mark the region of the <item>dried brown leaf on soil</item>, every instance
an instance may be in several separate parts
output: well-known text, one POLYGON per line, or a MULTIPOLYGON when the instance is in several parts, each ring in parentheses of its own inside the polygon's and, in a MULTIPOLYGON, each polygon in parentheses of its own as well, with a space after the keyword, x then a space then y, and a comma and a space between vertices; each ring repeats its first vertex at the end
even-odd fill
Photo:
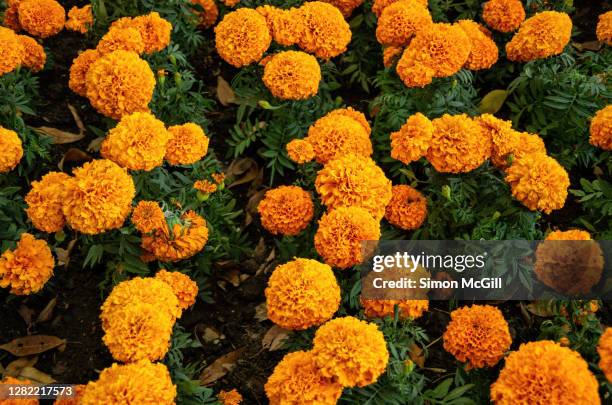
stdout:
POLYGON ((205 368, 200 376, 200 381, 203 386, 209 386, 226 375, 235 367, 236 363, 244 351, 244 348, 240 348, 218 358, 206 368, 205 368))
POLYGON ((32 324, 32 320, 35 312, 34 310, 23 304, 22 303, 17 310, 17 312, 24 321, 26 324, 28 328, 30 328, 32 324))
POLYGON ((56 297, 52 299, 51 299, 47 305, 45 307, 39 314, 36 320, 36 323, 46 322, 50 320, 52 316, 54 310, 57 304, 57 297, 56 297))
POLYGON ((25 367, 32 367, 36 364, 38 360, 38 356, 29 356, 27 357, 21 357, 9 363, 3 373, 4 377, 9 376, 15 378, 17 378, 25 367))
POLYGON ((259 172, 259 168, 255 160, 251 158, 239 158, 232 161, 226 172, 226 177, 227 177, 233 180, 228 186, 228 188, 234 187, 243 184, 249 183, 255 180, 258 176, 259 172))
POLYGON ((227 81, 220 76, 217 76, 217 96, 220 102, 223 106, 227 106, 230 104, 236 104, 237 100, 235 94, 233 90, 227 81))
POLYGON ((245 227, 251 224, 253 220, 257 214, 257 208, 259 204, 264 197, 267 189, 266 189, 255 192, 249 199, 246 206, 245 213, 245 227))
POLYGON ((101 147, 102 142, 104 141, 105 137, 97 137, 90 142, 86 149, 89 152, 99 152, 101 147))
POLYGON ((62 172, 65 162, 84 162, 93 160, 93 157, 87 153, 77 148, 69 148, 64 154, 62 158, 58 164, 58 167, 62 172))
POLYGON ((410 345, 409 350, 409 356, 412 361, 420 367, 423 368, 425 365, 425 358, 423 349, 420 346, 415 343, 414 343, 410 345))
POLYGON ((66 144, 76 142, 84 138, 85 135, 83 133, 77 134, 55 128, 44 126, 42 126, 34 129, 41 133, 52 138, 54 144, 66 144))
POLYGON ((0 346, 0 349, 8 352, 18 357, 28 356, 45 352, 56 348, 61 351, 66 344, 66 340, 55 336, 43 335, 32 335, 14 339, 10 342, 0 346))
POLYGON ((274 325, 267 331, 262 340, 262 346, 269 351, 274 351, 282 349, 285 342, 289 337, 292 333, 292 331, 282 328, 277 325, 274 325))
POLYGON ((22 379, 26 379, 30 381, 35 384, 41 384, 45 385, 54 383, 57 381, 47 374, 33 367, 24 367, 18 377, 22 379))
POLYGON ((69 103, 67 104, 70 111, 76 124, 79 129, 79 134, 84 134, 85 132, 85 127, 75 107, 69 103))
POLYGON ((254 317, 257 321, 262 322, 267 320, 268 319, 267 310, 267 306, 266 302, 263 302, 255 307, 255 315, 254 317))

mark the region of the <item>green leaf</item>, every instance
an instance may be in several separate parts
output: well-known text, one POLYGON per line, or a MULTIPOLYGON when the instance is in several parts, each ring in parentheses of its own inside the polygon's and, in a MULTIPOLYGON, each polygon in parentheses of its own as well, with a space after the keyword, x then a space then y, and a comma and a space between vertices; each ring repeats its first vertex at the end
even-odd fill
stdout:
POLYGON ((508 95, 508 91, 499 89, 497 90, 492 90, 482 98, 479 108, 481 114, 487 113, 494 114, 500 110, 504 103, 508 95))

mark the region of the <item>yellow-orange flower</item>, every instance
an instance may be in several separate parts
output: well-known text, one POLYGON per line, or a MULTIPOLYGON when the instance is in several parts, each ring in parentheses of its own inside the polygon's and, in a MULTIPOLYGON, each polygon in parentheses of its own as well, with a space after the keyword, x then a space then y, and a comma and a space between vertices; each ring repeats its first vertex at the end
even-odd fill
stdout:
POLYGON ((171 23, 164 19, 156 12, 152 12, 146 15, 138 16, 133 18, 125 17, 113 22, 110 28, 134 28, 138 29, 145 44, 145 53, 149 54, 160 51, 166 48, 170 43, 172 27, 171 23))
POLYGON ((266 20, 272 39, 280 45, 286 46, 290 46, 297 43, 302 29, 302 22, 300 18, 299 10, 297 8, 283 9, 269 5, 264 5, 256 8, 256 11, 262 15, 266 20))
POLYGON ((438 172, 447 173, 464 173, 469 172, 479 167, 490 157, 491 149, 491 138, 484 133, 476 122, 465 114, 453 116, 446 114, 441 117, 433 120, 434 132, 426 158, 438 172))
POLYGON ((223 390, 218 393, 218 398, 222 405, 240 405, 243 399, 242 395, 235 389, 231 389, 233 390, 227 391, 223 390))
POLYGON ((461 20, 457 23, 464 31, 466 33, 472 44, 470 53, 464 67, 471 70, 477 70, 488 69, 497 62, 499 52, 496 43, 483 31, 484 27, 477 23, 471 20, 461 20))
POLYGON ((216 184, 219 185, 221 185, 225 180, 225 174, 220 172, 221 173, 215 173, 211 174, 211 176, 216 184))
POLYGON ((556 160, 542 153, 534 153, 524 155, 514 160, 507 172, 505 180, 511 185, 512 195, 524 205, 531 210, 540 210, 548 214, 554 210, 562 208, 567 197, 567 191, 570 184, 568 173, 556 160))
POLYGON ((165 160, 172 165, 184 165, 196 163, 204 157, 208 151, 209 139, 202 128, 196 124, 192 123, 187 123, 182 125, 172 126, 168 128, 170 138, 167 145, 165 156, 165 160))
POLYGON ((287 354, 277 365, 265 384, 265 391, 271 405, 298 405, 307 404, 330 405, 336 404, 342 393, 343 389, 342 385, 330 378, 323 376, 316 364, 312 352, 297 351, 287 354))
POLYGON ((314 207, 310 193, 297 186, 282 186, 267 191, 264 197, 259 204, 257 209, 261 217, 262 226, 268 231, 273 234, 291 235, 296 235, 307 227, 312 219, 314 212, 314 207))
POLYGON ((587 231, 575 229, 564 231, 555 230, 551 232, 546 236, 546 240, 591 240, 591 235, 587 231))
POLYGON ((144 404, 171 405, 175 404, 176 388, 172 383, 167 367, 161 363, 153 363, 145 360, 123 365, 114 364, 109 368, 103 369, 97 381, 88 382, 82 400, 82 405, 130 404, 144 404))
POLYGON ((597 348, 598 353, 600 357, 599 363, 599 367, 602 371, 608 380, 608 381, 612 381, 612 327, 607 327, 603 334, 601 336, 597 348))
POLYGON ((353 10, 360 6, 364 3, 364 0, 321 0, 332 5, 339 9, 345 18, 349 17, 352 14, 353 10))
POLYGON ((526 14, 521 1, 519 0, 488 0, 483 6, 483 11, 482 18, 488 26, 497 31, 507 33, 517 30, 523 21, 525 20, 526 14))
POLYGON ((259 61, 270 46, 272 38, 265 18, 255 10, 247 8, 242 8, 226 14, 222 20, 215 28, 215 40, 217 52, 222 59, 233 66, 240 67, 248 65, 259 61))
POLYGON ((501 371, 497 380, 491 387, 491 400, 497 405, 566 403, 571 404, 600 404, 597 381, 594 375, 589 371, 587 362, 576 352, 557 343, 546 340, 522 344, 518 351, 513 352, 506 358, 504 367, 501 371))
POLYGON ((296 163, 301 164, 306 163, 312 161, 315 157, 315 153, 312 145, 307 140, 301 139, 294 139, 287 144, 286 147, 289 158, 296 163))
POLYGON ((263 82, 270 91, 274 97, 289 100, 302 100, 316 95, 321 77, 321 72, 320 67, 315 57, 306 53, 298 51, 285 51, 274 54, 264 67, 263 82))
POLYGON ((193 188, 200 192, 204 194, 209 194, 215 192, 218 188, 217 184, 214 183, 208 180, 199 180, 195 182, 194 181, 193 188))
POLYGON ((191 0, 192 4, 200 6, 202 9, 202 11, 198 10, 195 10, 195 14, 199 17, 199 23, 201 27, 208 28, 213 26, 218 18, 219 12, 218 8, 214 0, 191 0))
POLYGON ((19 242, 14 250, 7 249, 0 257, 0 288, 11 288, 10 293, 17 295, 28 295, 39 292, 45 284, 52 276, 55 263, 50 249, 46 242, 47 241, 35 239, 30 233, 22 233, 19 242))
MULTIPOLYGON (((378 17, 380 17, 384 9, 388 6, 400 0, 374 0, 372 7, 372 12, 378 17)), ((421 5, 425 8, 429 7, 428 6, 428 0, 408 0, 406 1, 411 1, 421 5)))
POLYGON ((0 27, 0 76, 1 76, 14 70, 23 62, 26 56, 24 47, 17 34, 12 30, 4 27, 0 27))
POLYGON ((313 342, 314 346, 313 351, 315 361, 324 377, 333 378, 345 387, 365 386, 374 383, 386 369, 389 355, 383 334, 375 324, 366 322, 353 317, 349 317, 337 318, 328 322, 317 330, 313 342))
POLYGON ((378 241, 380 237, 380 223, 371 216, 365 209, 356 207, 341 207, 332 210, 323 215, 319 222, 319 226, 314 238, 315 248, 327 264, 344 269, 361 263, 364 259, 362 241, 378 241))
POLYGON ((87 73, 94 62, 98 60, 101 56, 97 50, 92 49, 88 49, 79 54, 73 61, 70 68, 69 83, 69 88, 78 95, 85 97, 87 95, 86 80, 87 73))
POLYGON ((398 131, 391 133, 390 137, 391 141, 391 157, 407 164, 417 160, 426 155, 429 149, 433 135, 434 127, 432 123, 427 117, 420 113, 417 113, 410 116, 398 131))
POLYGON ((154 201, 140 201, 134 209, 131 216, 131 220, 137 230, 144 234, 150 233, 157 229, 161 229, 166 226, 166 222, 164 213, 158 203, 154 201))
POLYGON ((185 274, 178 272, 170 272, 163 269, 157 273, 155 277, 169 285, 178 299, 180 310, 185 310, 195 304, 198 293, 198 284, 185 274))
POLYGON ((589 142, 593 145, 601 148, 605 150, 612 150, 612 105, 608 105, 596 113, 591 122, 590 127, 590 135, 589 142))
POLYGON ((142 170, 149 171, 163 164, 167 144, 170 136, 163 122, 155 118, 152 114, 136 112, 132 114, 123 116, 117 126, 109 131, 107 136, 102 143, 100 151, 102 156, 113 161, 123 167, 133 170, 142 170))
POLYGON ((606 43, 607 45, 612 46, 612 11, 607 11, 609 12, 604 13, 599 16, 598 22, 596 30, 597 39, 602 42, 606 43))
POLYGON ((377 40, 384 46, 389 46, 402 47, 407 45, 415 34, 419 31, 433 23, 432 18, 428 10, 419 3, 413 0, 400 0, 386 7, 379 18, 376 33, 377 40))
POLYGON ((570 41, 572 29, 572 22, 570 18, 566 13, 551 11, 544 11, 531 17, 521 24, 520 29, 506 45, 507 60, 521 62, 526 62, 538 59, 545 58, 562 53, 564 48, 570 41))
POLYGON ((341 12, 335 7, 329 4, 319 1, 311 1, 303 4, 299 9, 299 15, 302 22, 302 31, 298 39, 298 45, 301 49, 322 59, 329 59, 339 55, 346 51, 348 45, 351 39, 351 31, 348 24, 344 19, 341 12))
POLYGON ((54 0, 23 0, 19 2, 18 8, 19 22, 22 28, 30 34, 36 37, 45 38, 55 35, 63 29, 65 22, 66 14, 64 9, 60 3, 54 0))
POLYGON ((86 163, 81 167, 74 170, 74 177, 65 180, 65 193, 63 199, 62 209, 68 225, 77 231, 87 234, 98 234, 109 230, 118 228, 122 226, 131 209, 131 202, 135 195, 135 188, 133 180, 126 170, 109 160, 101 159, 86 163))
POLYGON ((84 34, 90 29, 94 22, 93 17, 92 8, 91 3, 80 8, 75 6, 70 9, 68 13, 68 18, 65 24, 66 29, 84 34))
POLYGON ((321 198, 321 202, 330 209, 352 206, 366 209, 377 221, 384 217, 385 208, 392 196, 392 187, 391 182, 385 175, 381 168, 370 158, 350 153, 330 161, 318 172, 315 182, 315 187, 321 198))
POLYGON ((296 258, 292 261, 276 267, 269 280, 265 292, 267 307, 268 319, 285 329, 303 330, 330 320, 338 309, 340 302, 340 289, 330 266, 311 259, 296 258))
POLYGON ((392 197, 386 208, 385 217, 391 224, 405 230, 412 230, 417 229, 422 225, 426 218, 427 214, 427 199, 417 190, 407 185, 397 185, 392 187, 392 197))
POLYGON ((451 320, 443 334, 444 344, 444 349, 450 353, 461 362, 467 362, 469 368, 475 368, 492 367, 499 362, 512 343, 508 325, 502 313, 498 308, 488 305, 474 305, 459 308, 451 312, 451 320))
POLYGON ((414 319, 421 317, 429 308, 429 300, 425 299, 396 300, 376 299, 362 299, 359 300, 364 309, 366 316, 370 318, 383 318, 387 316, 393 317, 395 312, 395 306, 399 307, 398 308, 400 320, 409 318, 414 319))
POLYGON ((6 4, 7 8, 4 10, 4 14, 3 25, 8 28, 16 32, 23 30, 19 22, 19 15, 18 8, 20 0, 7 0, 6 4))
POLYGON ((100 40, 96 48, 100 55, 105 55, 117 50, 131 51, 141 55, 144 51, 144 46, 145 46, 140 33, 136 28, 119 28, 115 27, 110 29, 100 40))
POLYGON ((401 56, 404 49, 401 47, 397 47, 391 46, 383 48, 383 64, 385 68, 389 68, 394 65, 401 56))
POLYGON ((22 65, 28 68, 33 72, 38 72, 43 69, 46 62, 46 54, 44 48, 34 39, 28 36, 22 35, 18 35, 19 40, 23 46, 25 51, 23 60, 22 65))
POLYGON ((349 117, 357 121, 365 130, 369 137, 371 133, 371 128, 367 120, 365 115, 361 112, 356 110, 351 107, 344 108, 339 108, 331 111, 326 114, 326 117, 335 117, 342 116, 349 117))
POLYGON ((18 134, 12 130, 6 129, 0 126, 0 173, 6 173, 14 169, 19 163, 23 155, 23 151, 22 142, 18 134))
MULTIPOLYGON (((21 398, 17 399, 6 399, 0 400, 0 405, 38 405, 39 401, 36 399, 32 399, 21 398)), ((29 380, 21 380, 8 376, 7 376, 2 380, 0 380, 0 384, 6 384, 15 385, 19 384, 24 385, 30 385, 33 383, 29 380)), ((3 392, 9 392, 4 390, 3 390, 3 392)))
POLYGON ((182 215, 180 219, 173 224, 154 231, 151 235, 143 235, 142 240, 142 248, 147 252, 151 253, 159 260, 165 262, 170 262, 177 261, 189 258, 200 252, 204 247, 208 239, 208 230, 206 222, 203 218, 193 211, 187 211, 182 215))
POLYGON ((57 232, 62 229, 66 221, 62 209, 65 183, 71 176, 60 172, 51 172, 43 176, 41 180, 32 182, 32 187, 24 199, 28 206, 26 212, 28 217, 32 222, 35 228, 44 232, 57 232))

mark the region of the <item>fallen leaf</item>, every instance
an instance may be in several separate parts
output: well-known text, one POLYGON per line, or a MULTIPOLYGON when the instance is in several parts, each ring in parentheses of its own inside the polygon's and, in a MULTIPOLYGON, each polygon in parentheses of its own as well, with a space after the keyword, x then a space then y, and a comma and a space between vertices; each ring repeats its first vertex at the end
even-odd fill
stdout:
POLYGON ((492 90, 482 98, 479 109, 481 114, 487 113, 494 114, 500 110, 504 103, 508 95, 508 90, 492 90))
POLYGON ((264 197, 267 190, 268 189, 264 189, 257 192, 250 197, 247 203, 245 211, 245 226, 250 225, 257 214, 257 208, 259 204, 264 197))
POLYGON ((226 187, 230 188, 243 184, 248 183, 256 179, 259 173, 258 165, 254 159, 250 158, 239 158, 232 161, 226 172, 226 177, 231 178, 232 182, 226 187))
POLYGON ((226 271, 222 273, 220 277, 231 284, 235 287, 239 287, 241 282, 240 277, 240 271, 234 268, 226 271))
POLYGON ((556 313, 555 302, 552 300, 536 300, 526 305, 526 309, 532 314, 537 316, 546 318, 547 317, 553 317, 556 313))
POLYGON ((423 368, 425 364, 425 359, 423 350, 420 346, 415 343, 412 343, 409 348, 409 356, 411 360, 421 368, 423 368))
POLYGON ((77 239, 72 239, 68 244, 66 249, 60 248, 55 248, 55 251, 57 259, 57 265, 64 265, 65 268, 67 268, 70 261, 70 255, 77 241, 77 239))
POLYGON ((217 343, 226 337, 214 327, 198 324, 195 328, 195 333, 198 338, 202 344, 205 343, 217 343))
POLYGON ((218 358, 206 368, 205 368, 200 376, 200 381, 203 386, 209 386, 230 372, 234 368, 244 349, 245 348, 240 348, 218 358))
POLYGON ((254 318, 258 321, 261 322, 265 321, 268 319, 267 310, 267 306, 266 302, 264 302, 255 307, 255 314, 254 318))
POLYGON ((220 76, 217 76, 217 97, 223 106, 228 106, 229 104, 236 103, 236 98, 235 94, 233 90, 227 81, 220 76))
POLYGON ((17 378, 25 367, 31 367, 35 365, 38 359, 38 356, 31 356, 27 357, 21 357, 9 363, 3 373, 3 375, 12 377, 17 378))
POLYGON ((39 127, 34 129, 43 134, 52 138, 54 144, 66 144, 76 142, 84 138, 84 133, 76 134, 70 132, 64 131, 55 128, 44 126, 39 127))
POLYGON ((66 343, 66 340, 55 336, 43 335, 33 335, 14 339, 10 342, 0 346, 0 349, 7 351, 12 354, 19 357, 28 356, 45 352, 57 348, 61 350, 66 343))
POLYGON ((289 337, 292 333, 292 331, 282 328, 277 325, 274 325, 268 330, 262 339, 262 346, 269 351, 273 351, 280 350, 283 346, 285 342, 289 337))
POLYGON ((57 382, 50 376, 33 367, 24 367, 19 375, 19 378, 24 379, 30 380, 33 384, 41 384, 45 385, 57 382))
POLYGON ((75 107, 68 103, 68 107, 78 128, 79 128, 79 134, 84 134, 85 132, 85 127, 75 107))
POLYGON ((33 317, 35 311, 25 305, 21 304, 17 310, 18 313, 24 321, 28 327, 28 328, 32 325, 32 321, 33 317))
POLYGON ((97 137, 91 141, 86 149, 89 152, 99 152, 101 145, 105 138, 106 137, 97 137))
POLYGON ((581 52, 586 51, 599 51, 603 46, 603 42, 597 41, 586 41, 588 42, 578 43, 572 43, 572 46, 581 52))
POLYGON ((84 162, 93 160, 93 157, 87 153, 79 149, 75 148, 69 148, 64 154, 62 158, 58 164, 58 168, 63 172, 63 167, 65 162, 84 162))
POLYGON ((52 298, 49 302, 45 307, 39 314, 36 320, 36 323, 45 322, 46 322, 50 320, 57 303, 57 298, 52 298))

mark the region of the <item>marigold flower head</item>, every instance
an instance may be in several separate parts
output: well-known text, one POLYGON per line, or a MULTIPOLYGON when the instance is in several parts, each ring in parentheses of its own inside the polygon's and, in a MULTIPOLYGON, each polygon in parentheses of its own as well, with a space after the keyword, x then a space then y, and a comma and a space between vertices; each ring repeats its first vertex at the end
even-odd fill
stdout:
POLYGON ((19 163, 23 155, 22 141, 17 133, 11 130, 0 127, 0 173, 6 173, 14 169, 19 163))
POLYGON ((329 59, 339 55, 346 51, 348 45, 351 39, 351 31, 341 12, 335 7, 327 3, 320 1, 311 1, 303 4, 299 9, 299 13, 302 26, 302 31, 298 39, 298 45, 301 49, 322 59, 329 59))
POLYGON ((46 62, 46 54, 44 48, 34 39, 28 36, 22 35, 18 35, 19 40, 23 46, 25 51, 23 60, 22 65, 28 68, 33 72, 38 72, 42 70, 46 62))
POLYGON ((261 14, 254 10, 249 8, 242 8, 226 14, 222 20, 215 28, 215 39, 217 51, 220 57, 228 63, 235 67, 242 67, 259 61, 270 46, 271 42, 271 37, 266 20, 261 14))
POLYGON ((135 188, 133 180, 126 170, 109 160, 101 159, 86 163, 73 171, 74 177, 65 180, 65 192, 63 199, 62 209, 68 225, 77 231, 87 234, 97 234, 121 227, 131 210, 131 202, 135 195, 135 188))
POLYGON ((98 60, 101 56, 97 50, 93 49, 89 49, 82 52, 74 59, 70 68, 69 83, 69 88, 78 95, 85 97, 87 94, 86 79, 87 73, 94 62, 98 60))
POLYGON ((274 97, 287 100, 302 100, 316 95, 321 77, 321 72, 320 67, 315 57, 306 53, 298 51, 285 51, 274 54, 264 67, 263 82, 270 91, 274 97))
POLYGON ((540 405, 556 403, 581 404, 600 404, 597 380, 589 370, 587 362, 576 352, 553 341, 544 340, 522 344, 518 351, 513 352, 506 358, 504 367, 501 371, 497 380, 491 387, 491 400, 498 405, 523 404, 536 404, 540 405))
POLYGON ((422 88, 431 83, 435 75, 435 69, 421 63, 415 63, 410 55, 414 55, 415 51, 406 49, 402 54, 396 67, 396 71, 400 79, 401 79, 405 86, 410 87, 418 87, 422 88))
POLYGON ((20 40, 18 35, 12 30, 4 27, 0 27, 0 76, 1 76, 14 70, 20 65, 21 65, 26 57, 26 51, 23 44, 20 40))
POLYGON ((135 28, 119 28, 115 27, 110 29, 100 40, 96 48, 100 55, 105 55, 117 50, 121 50, 134 52, 140 55, 144 52, 144 44, 140 32, 135 28))
POLYGON ((218 393, 218 398, 222 405, 240 405, 243 399, 242 395, 235 389, 231 389, 233 390, 227 391, 223 390, 218 393))
POLYGON ((396 300, 376 299, 362 299, 360 301, 364 309, 366 316, 370 318, 383 318, 387 316, 393 317, 395 312, 395 306, 398 306, 399 316, 401 319, 405 319, 409 318, 414 319, 421 317, 429 308, 429 300, 425 299, 396 300))
POLYGON ((277 266, 270 278, 265 291, 268 315, 270 320, 285 329, 302 330, 325 322, 332 318, 334 314, 338 309, 340 302, 340 289, 330 266, 314 260, 297 258, 285 264, 277 266))
POLYGON ((258 211, 261 217, 262 226, 268 231, 273 234, 292 235, 296 235, 307 227, 311 220, 314 214, 314 207, 310 193, 297 186, 281 186, 274 189, 268 190, 258 206, 258 211))
POLYGON ((526 14, 521 1, 519 0, 488 0, 483 6, 483 12, 482 17, 486 24, 493 29, 500 32, 507 33, 517 30, 523 21, 525 20, 526 14))
POLYGON ((306 140, 302 139, 294 139, 287 144, 286 147, 289 158, 296 163, 301 164, 309 162, 315 158, 315 153, 312 144, 306 140))
POLYGON ((353 317, 348 316, 329 321, 318 329, 313 340, 314 345, 313 352, 315 361, 324 377, 333 378, 345 387, 365 386, 375 382, 386 369, 389 355, 384 337, 382 333, 375 324, 366 322, 353 317))
POLYGON ((401 47, 406 46, 417 32, 433 23, 432 18, 428 10, 419 3, 413 0, 400 0, 386 7, 379 18, 376 33, 377 40, 384 46, 390 46, 401 47))
POLYGON ((172 383, 167 367, 161 363, 153 363, 143 360, 138 362, 122 365, 114 364, 101 372, 97 381, 88 382, 82 400, 82 405, 125 404, 144 404, 171 405, 175 403, 176 393, 176 387, 172 383))
POLYGON ((330 4, 339 9, 342 14, 344 18, 350 17, 353 11, 364 3, 364 0, 321 0, 330 4))
POLYGON ((19 22, 19 13, 18 8, 20 0, 9 0, 6 2, 7 7, 4 11, 4 18, 2 22, 3 26, 12 30, 18 32, 22 30, 22 28, 19 22))
POLYGON ((461 20, 457 23, 465 32, 469 38, 472 44, 469 56, 464 66, 468 69, 473 70, 477 70, 488 69, 497 62, 499 52, 496 43, 483 31, 483 27, 479 24, 471 20, 461 20))
POLYGON ((598 22, 596 30, 597 39, 602 42, 606 43, 607 45, 612 46, 612 11, 607 11, 609 12, 604 13, 599 16, 598 22))
POLYGON ((386 208, 385 217, 391 224, 405 230, 414 230, 419 228, 425 220, 427 215, 427 199, 417 190, 407 185, 397 185, 392 187, 392 197, 386 208))
POLYGON ((157 119, 150 113, 137 112, 132 114, 123 116, 117 126, 109 131, 107 136, 102 143, 100 151, 102 156, 113 161, 121 166, 131 170, 142 170, 149 171, 163 164, 166 149, 170 136, 163 122, 157 119))
POLYGON ((53 270, 55 263, 50 249, 46 241, 37 239, 32 235, 28 233, 22 233, 19 242, 14 250, 7 249, 0 257, 0 288, 11 288, 10 293, 17 295, 29 295, 40 291, 53 274, 53 270))
POLYGON ((28 206, 26 213, 36 229, 45 232, 59 232, 64 226, 66 221, 62 209, 65 183, 70 179, 69 175, 59 172, 51 172, 43 176, 41 180, 32 182, 32 188, 25 197, 25 201, 28 206))
MULTIPOLYGON (((22 398, 18 399, 8 399, 0 400, 0 405, 38 405, 39 401, 36 399, 29 399, 22 398)), ((0 380, 0 384, 5 384, 14 385, 18 384, 23 385, 30 385, 33 383, 29 380, 21 380, 8 376, 7 376, 2 380, 0 380)))
POLYGON ((404 48, 400 47, 391 46, 387 47, 384 47, 383 52, 383 64, 385 68, 389 68, 393 66, 401 56, 402 52, 403 52, 404 48))
POLYGON ((256 8, 256 11, 262 15, 266 20, 272 39, 280 45, 289 46, 296 44, 298 41, 302 27, 298 8, 283 9, 269 5, 264 5, 256 8))
POLYGON ((172 27, 171 23, 164 19, 156 11, 151 13, 133 18, 125 17, 113 22, 110 28, 134 28, 138 29, 144 42, 145 48, 144 52, 147 54, 158 52, 166 48, 170 43, 172 27))
POLYGON ((604 332, 601 336, 598 343, 597 350, 600 357, 599 367, 602 371, 608 380, 608 381, 612 381, 612 327, 607 327, 604 332))
POLYGON ((315 248, 327 264, 344 269, 361 263, 364 259, 364 253, 362 247, 362 241, 378 241, 380 237, 380 223, 371 216, 365 209, 357 207, 340 207, 325 213, 319 221, 319 226, 314 238, 315 248))
POLYGON ((343 116, 351 118, 358 122, 364 129, 369 136, 371 133, 371 129, 370 125, 367 120, 365 115, 361 112, 356 110, 351 107, 347 107, 345 108, 341 108, 335 109, 327 113, 325 117, 334 117, 343 116))
POLYGON ((315 181, 315 187, 321 198, 322 203, 330 209, 341 207, 352 206, 364 208, 378 221, 384 216, 385 208, 392 196, 392 187, 391 182, 385 175, 381 168, 370 158, 350 153, 330 161, 319 171, 315 181))
POLYGON ((84 34, 88 32, 94 22, 92 8, 91 3, 80 8, 75 6, 70 9, 68 13, 68 18, 65 24, 66 29, 84 34))
POLYGON ((225 174, 221 172, 219 173, 215 173, 211 174, 211 176, 216 184, 219 185, 221 185, 225 180, 225 174))
POLYGON ((426 155, 429 149, 433 135, 434 127, 432 123, 427 117, 420 113, 417 113, 410 116, 398 131, 391 133, 390 137, 391 141, 391 157, 407 164, 417 160, 426 155))
MULTIPOLYGON (((386 7, 400 0, 374 0, 372 7, 372 12, 379 18, 386 7)), ((407 0, 418 4, 426 8, 428 7, 428 0, 407 0)))
POLYGON ((165 262, 170 262, 177 261, 189 258, 200 252, 204 247, 208 239, 208 230, 206 222, 203 218, 193 211, 187 211, 173 224, 154 231, 151 235, 143 235, 142 240, 142 248, 147 252, 151 253, 159 260, 165 262))
POLYGON ((195 304, 198 293, 198 284, 185 274, 178 272, 170 272, 163 269, 157 273, 155 277, 169 285, 178 299, 181 310, 185 310, 195 304))
POLYGON ((18 6, 19 23, 23 29, 33 36, 42 38, 46 38, 58 34, 64 27, 66 14, 64 9, 60 3, 54 0, 21 0, 18 6))
POLYGON ((321 164, 325 164, 334 159, 350 153, 364 157, 370 157, 373 151, 372 145, 369 134, 360 122, 350 116, 337 114, 332 112, 317 120, 308 130, 308 135, 305 139, 312 147, 314 151, 316 161, 321 164))
POLYGON ((484 133, 476 122, 465 114, 453 116, 446 114, 441 117, 433 120, 434 132, 427 155, 427 159, 438 172, 447 173, 464 173, 472 171, 482 165, 490 156, 492 143, 491 138, 484 133))
POLYGON ((165 160, 172 165, 184 165, 196 163, 204 157, 208 151, 209 139, 202 128, 196 124, 192 123, 187 123, 182 125, 172 126, 168 128, 170 138, 167 145, 165 156, 165 160))
POLYGON ((579 240, 592 240, 591 235, 587 231, 575 229, 571 229, 573 230, 561 231, 558 230, 550 232, 546 237, 546 240, 574 240, 572 241, 579 240))
POLYGON ((218 188, 217 184, 214 183, 208 180, 199 180, 195 182, 194 181, 193 188, 195 189, 201 193, 205 194, 209 194, 215 192, 218 188))
POLYGON ((191 0, 192 4, 200 6, 202 9, 202 11, 198 10, 194 10, 199 19, 199 25, 204 28, 208 28, 213 26, 217 19, 219 14, 219 10, 214 0, 191 0))
POLYGON ((166 222, 164 214, 158 203, 154 201, 140 201, 134 209, 131 216, 131 220, 137 230, 144 234, 150 233, 157 229, 161 229, 166 226, 166 222))
POLYGON ((474 305, 459 308, 451 312, 451 320, 446 329, 443 336, 444 342, 444 349, 450 353, 461 362, 467 362, 469 368, 493 367, 504 355, 512 343, 508 325, 502 313, 498 308, 488 305, 474 305))
POLYGON ((612 150, 612 105, 608 105, 597 112, 593 118, 590 125, 590 135, 589 142, 593 145, 601 148, 605 150, 612 150))
POLYGON ((524 155, 514 160, 512 164, 507 170, 505 180, 510 184, 513 196, 532 211, 536 210, 540 210, 548 214, 554 210, 562 208, 567 197, 567 190, 570 184, 568 173, 557 161, 543 153, 533 153, 524 155))
POLYGON ((313 352, 298 351, 287 354, 277 365, 265 385, 265 391, 271 405, 293 405, 310 404, 331 405, 336 404, 342 393, 343 389, 342 385, 332 379, 323 375, 316 364, 314 359, 313 352))
POLYGON ((556 55, 561 54, 563 50, 570 40, 572 29, 572 22, 570 18, 566 13, 551 11, 544 11, 529 18, 521 24, 520 29, 506 45, 507 58, 511 61, 524 62, 545 58, 556 55))

